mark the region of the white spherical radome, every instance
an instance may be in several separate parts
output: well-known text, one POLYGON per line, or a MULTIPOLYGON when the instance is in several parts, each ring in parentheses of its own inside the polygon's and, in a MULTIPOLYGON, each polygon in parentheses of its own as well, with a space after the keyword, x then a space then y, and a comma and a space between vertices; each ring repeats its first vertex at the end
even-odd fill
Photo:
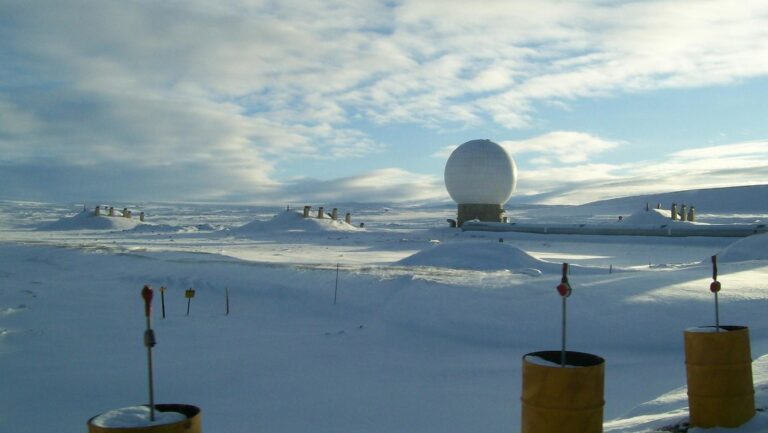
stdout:
POLYGON ((453 200, 460 204, 498 204, 502 205, 507 202, 515 190, 517 175, 517 169, 514 161, 507 151, 500 145, 489 140, 472 140, 461 145, 452 152, 446 164, 444 175, 446 189, 453 200))

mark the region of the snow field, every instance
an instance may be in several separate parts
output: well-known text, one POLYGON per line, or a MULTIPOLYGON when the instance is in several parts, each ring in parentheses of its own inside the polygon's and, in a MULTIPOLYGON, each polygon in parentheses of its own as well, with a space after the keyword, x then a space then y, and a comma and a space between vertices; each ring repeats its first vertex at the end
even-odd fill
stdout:
MULTIPOLYGON (((505 234, 501 245, 496 234, 464 234, 424 221, 424 213, 407 211, 415 220, 399 219, 391 210, 389 222, 366 224, 366 231, 342 232, 323 230, 285 231, 285 227, 240 235, 218 228, 219 221, 243 219, 235 215, 216 216, 208 230, 178 232, 94 231, 41 232, 7 228, 0 235, 0 371, 5 372, 0 387, 0 432, 84 431, 87 419, 102 412, 146 402, 146 350, 142 343, 144 320, 140 290, 143 285, 166 286, 167 319, 160 319, 160 295, 155 293, 153 322, 159 345, 154 348, 157 403, 192 403, 203 409, 203 431, 432 432, 515 431, 519 428, 521 357, 530 352, 560 348, 559 260, 575 263, 571 277, 574 293, 568 300, 568 349, 598 354, 606 359, 606 431, 641 432, 685 418, 683 330, 690 327, 714 322, 708 258, 733 243, 733 239, 651 239, 505 234), (197 290, 188 318, 183 291, 191 286, 197 290), (332 305, 337 263, 341 263, 338 305, 332 305), (224 288, 230 291, 231 315, 224 316, 224 288), (443 263, 461 253, 463 262, 443 263), (541 273, 517 271, 536 267, 541 273), (413 263, 395 263, 410 256, 413 263)), ((745 238, 739 261, 722 260, 721 324, 749 325, 754 359, 768 353, 768 263, 761 256, 765 244, 758 238, 745 238)), ((759 406, 767 406, 765 359, 754 364, 759 406)), ((763 415, 737 432, 761 432, 763 415)), ((203 223, 184 220, 184 227, 203 223)))

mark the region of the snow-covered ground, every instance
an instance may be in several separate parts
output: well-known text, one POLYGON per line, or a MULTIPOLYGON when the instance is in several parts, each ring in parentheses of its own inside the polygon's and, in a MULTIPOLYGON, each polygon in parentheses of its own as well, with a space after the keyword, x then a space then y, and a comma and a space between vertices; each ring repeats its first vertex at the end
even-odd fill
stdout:
MULTIPOLYGON (((200 405, 205 432, 517 432, 520 423, 521 357, 528 352, 560 348, 560 299, 555 289, 562 260, 573 264, 570 278, 574 291, 569 301, 569 349, 598 354, 606 359, 605 430, 609 432, 644 432, 677 423, 686 417, 683 329, 714 321, 709 256, 720 253, 720 322, 750 326, 758 407, 768 407, 768 259, 768 234, 744 238, 675 238, 462 232, 447 226, 453 207, 355 206, 340 212, 352 211, 353 225, 304 219, 282 207, 157 204, 125 204, 135 212, 146 211, 147 222, 92 217, 79 206, 0 201, 0 432, 86 431, 85 422, 95 414, 146 402, 146 352, 142 342, 144 322, 140 289, 145 284, 165 287, 166 319, 161 318, 159 292, 152 317, 158 342, 155 351, 156 402, 200 405), (184 289, 197 289, 187 317, 184 289), (225 316, 225 290, 229 291, 231 314, 225 316), (339 266, 337 304, 333 304, 339 266)), ((569 223, 611 221, 636 211, 620 201, 593 207, 512 207, 509 213, 519 220, 569 223)), ((702 223, 768 221, 768 208, 718 209, 708 213, 705 199, 696 202, 702 223)), ((761 413, 737 432, 768 431, 768 419, 761 413)))

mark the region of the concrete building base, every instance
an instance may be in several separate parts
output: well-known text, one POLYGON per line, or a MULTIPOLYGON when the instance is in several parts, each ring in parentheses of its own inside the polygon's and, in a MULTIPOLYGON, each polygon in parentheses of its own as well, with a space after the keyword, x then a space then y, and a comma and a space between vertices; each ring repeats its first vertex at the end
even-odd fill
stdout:
POLYGON ((458 214, 457 225, 460 227, 464 222, 475 219, 486 222, 501 222, 504 211, 503 207, 498 204, 458 204, 458 214))

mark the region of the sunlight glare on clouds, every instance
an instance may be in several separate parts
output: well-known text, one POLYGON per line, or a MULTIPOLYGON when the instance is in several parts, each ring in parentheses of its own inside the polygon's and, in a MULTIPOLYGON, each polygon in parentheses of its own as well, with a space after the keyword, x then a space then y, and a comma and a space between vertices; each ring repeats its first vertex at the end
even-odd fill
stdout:
POLYGON ((601 199, 665 192, 695 188, 714 188, 734 185, 734 179, 738 179, 741 185, 764 184, 768 174, 768 141, 737 143, 671 153, 663 156, 656 161, 641 161, 623 164, 583 164, 555 167, 539 167, 534 170, 521 169, 519 176, 519 191, 526 194, 536 194, 557 190, 557 194, 543 201, 550 204, 578 204, 601 199))

